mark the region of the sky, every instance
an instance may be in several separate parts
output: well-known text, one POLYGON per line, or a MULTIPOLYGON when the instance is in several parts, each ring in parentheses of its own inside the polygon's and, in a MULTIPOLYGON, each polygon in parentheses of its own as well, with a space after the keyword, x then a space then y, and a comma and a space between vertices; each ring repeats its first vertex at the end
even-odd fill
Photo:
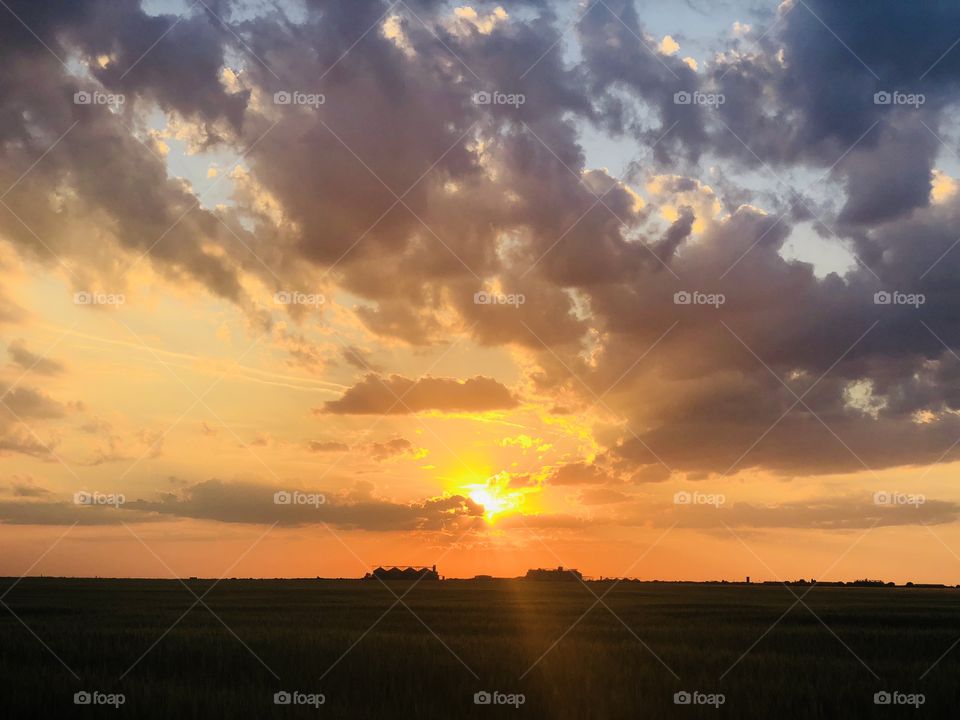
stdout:
POLYGON ((960 354, 960 205, 956 110, 960 92, 960 9, 948 3, 599 0, 595 3, 281 0, 7 2, 0 10, 0 523, 0 575, 274 577, 357 577, 379 564, 437 565, 444 576, 521 575, 530 567, 577 566, 586 576, 678 580, 798 579, 960 582, 960 354))

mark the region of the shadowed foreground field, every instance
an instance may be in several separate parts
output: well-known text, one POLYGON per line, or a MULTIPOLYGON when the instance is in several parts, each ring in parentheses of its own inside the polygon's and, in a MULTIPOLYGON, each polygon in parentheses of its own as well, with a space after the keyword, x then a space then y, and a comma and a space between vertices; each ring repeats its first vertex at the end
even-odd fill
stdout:
MULTIPOLYGON (((177 717, 478 718, 507 717, 580 718, 730 717, 734 718, 893 717, 957 717, 960 646, 936 662, 960 636, 960 593, 952 589, 815 587, 800 604, 785 586, 619 584, 600 602, 580 583, 535 583, 520 581, 420 583, 400 603, 377 581, 221 581, 203 598, 213 581, 188 581, 201 603, 178 581, 29 579, 0 581, 0 657, 0 714, 6 717, 177 717), (123 693, 121 707, 74 705, 75 692, 123 693), (923 693, 923 706, 877 706, 875 692, 923 693), (723 693, 721 707, 674 704, 675 692, 723 693), (277 691, 324 695, 320 707, 273 704, 277 691), (475 705, 475 692, 524 695, 521 705, 475 705)), ((402 597, 410 584, 396 583, 389 588, 402 597)), ((589 583, 601 597, 610 583, 589 583)))

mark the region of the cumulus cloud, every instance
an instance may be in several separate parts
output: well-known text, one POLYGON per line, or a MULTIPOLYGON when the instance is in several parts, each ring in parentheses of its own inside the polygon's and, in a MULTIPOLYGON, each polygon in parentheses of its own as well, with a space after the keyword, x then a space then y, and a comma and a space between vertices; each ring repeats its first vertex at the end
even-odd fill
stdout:
MULTIPOLYGON (((0 91, 9 111, 0 121, 0 179, 13 214, 0 212, 0 231, 25 257, 46 265, 69 260, 74 284, 125 283, 125 267, 141 258, 169 281, 199 286, 267 323, 247 289, 252 278, 274 287, 305 287, 322 275, 358 301, 351 317, 371 337, 426 347, 468 331, 476 344, 522 351, 526 384, 552 406, 589 407, 600 396, 621 422, 599 440, 610 466, 601 470, 577 462, 556 471, 552 483, 600 483, 611 473, 640 482, 757 467, 786 475, 847 471, 955 459, 960 376, 956 234, 960 205, 957 195, 930 203, 936 161, 960 90, 960 52, 949 52, 960 11, 950 4, 788 2, 714 43, 699 70, 675 54, 677 43, 650 31, 631 0, 585 5, 572 33, 547 2, 503 3, 503 13, 460 12, 423 0, 386 17, 389 2, 309 2, 295 20, 279 12, 247 13, 228 0, 216 3, 217 14, 146 15, 139 2, 95 0, 56 4, 11 0, 10 7, 57 54, 87 67, 82 77, 63 65, 16 22, 3 25, 0 91), (244 154, 232 204, 209 209, 189 184, 175 177, 140 130, 157 110, 198 149, 244 154), (801 222, 853 255, 855 267, 841 276, 783 256, 801 222), (643 154, 621 179, 590 165, 586 136, 601 134, 643 154), (121 109, 73 103, 77 90, 124 93, 121 109), (320 108, 274 104, 274 93, 298 90, 326 95, 320 108), (873 303, 881 290, 923 293, 923 307, 873 303), (922 93, 926 102, 912 106, 876 102, 880 92, 922 93), (526 298, 520 305, 477 302, 476 293, 495 289, 526 298), (497 90, 525 96, 522 104, 479 103, 477 93, 497 90), (683 291, 724 296, 714 307, 673 301, 683 291), (677 101, 677 93, 723 95, 721 106, 677 101), (856 388, 870 387, 870 413, 849 399, 856 388), (702 158, 722 167, 715 173, 696 167, 702 158), (812 173, 814 182, 795 187, 794 176, 812 173)), ((367 352, 350 345, 338 360, 368 373, 319 413, 369 415, 504 410, 518 407, 517 394, 492 377, 411 379, 371 364, 367 352)), ((303 333, 285 329, 276 338, 296 367, 321 373, 330 359, 303 333)), ((57 419, 65 408, 39 390, 16 388, 4 401, 23 418, 57 419)), ((0 448, 40 454, 46 445, 9 420, 0 448)), ((0 295, 0 323, 23 320, 23 309, 0 295)), ((10 355, 21 367, 37 358, 16 345, 10 355)), ((101 458, 128 456, 106 446, 101 458)))

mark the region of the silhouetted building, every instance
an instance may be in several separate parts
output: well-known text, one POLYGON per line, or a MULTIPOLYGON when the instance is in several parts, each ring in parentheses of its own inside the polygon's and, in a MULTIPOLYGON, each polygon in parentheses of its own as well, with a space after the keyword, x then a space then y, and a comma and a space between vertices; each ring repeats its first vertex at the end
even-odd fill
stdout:
POLYGON ((396 580, 408 580, 415 581, 420 579, 429 580, 439 580, 440 578, 435 565, 431 567, 427 566, 378 566, 372 573, 368 573, 364 579, 396 580))
POLYGON ((543 569, 541 568, 528 570, 525 576, 526 580, 551 581, 576 580, 582 580, 582 574, 576 569, 565 568, 559 566, 555 569, 543 569))

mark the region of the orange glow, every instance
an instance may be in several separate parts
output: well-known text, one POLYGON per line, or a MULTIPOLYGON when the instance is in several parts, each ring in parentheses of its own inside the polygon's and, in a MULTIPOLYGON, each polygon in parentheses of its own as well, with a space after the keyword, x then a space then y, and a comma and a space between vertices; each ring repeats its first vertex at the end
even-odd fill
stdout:
POLYGON ((499 473, 487 479, 484 483, 464 485, 463 489, 471 500, 483 506, 485 520, 491 524, 503 515, 521 512, 525 500, 523 491, 509 489, 509 475, 505 473, 499 473))

